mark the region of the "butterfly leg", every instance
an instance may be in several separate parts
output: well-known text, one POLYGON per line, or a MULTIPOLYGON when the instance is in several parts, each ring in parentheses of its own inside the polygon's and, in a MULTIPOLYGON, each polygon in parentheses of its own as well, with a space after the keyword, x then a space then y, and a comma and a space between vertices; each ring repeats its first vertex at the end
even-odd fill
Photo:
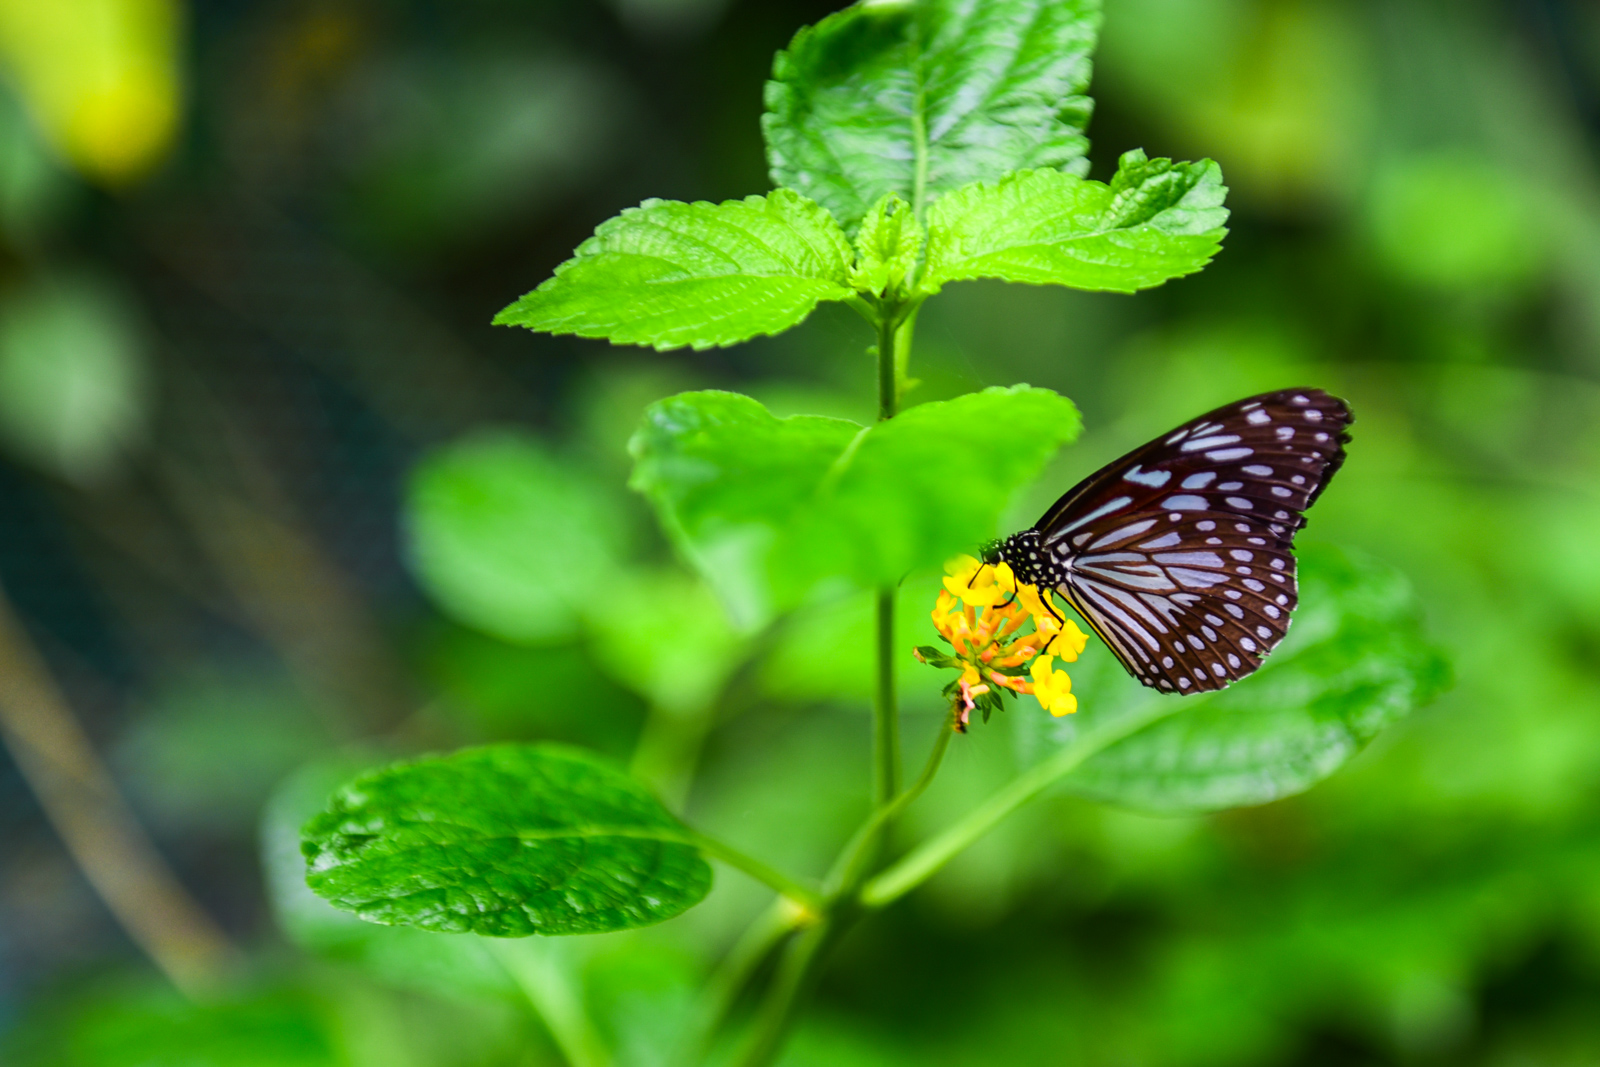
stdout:
POLYGON ((1050 654, 1050 649, 1054 642, 1063 633, 1066 620, 1054 608, 1049 590, 1041 591, 1040 599, 1050 613, 1056 620, 1060 626, 1057 632, 1041 651, 1041 654, 1050 654))
POLYGON ((1002 609, 1009 606, 1016 601, 1019 591, 1018 583, 1013 572, 1013 591, 1009 599, 1003 604, 998 606, 1002 609))

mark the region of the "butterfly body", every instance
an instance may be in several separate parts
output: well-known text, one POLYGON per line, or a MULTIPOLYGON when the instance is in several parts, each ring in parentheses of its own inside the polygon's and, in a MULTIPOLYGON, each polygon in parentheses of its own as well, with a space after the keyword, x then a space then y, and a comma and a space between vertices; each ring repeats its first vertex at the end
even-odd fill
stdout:
POLYGON ((1008 562, 1019 581, 1058 592, 1086 620, 1135 678, 1164 692, 1191 693, 1220 689, 1253 672, 1286 632, 1298 596, 1292 541, 1308 509, 1343 461, 1352 416, 1342 400, 1316 389, 1290 389, 1249 397, 1200 416, 1106 466, 1067 492, 1034 526, 984 548, 985 562, 1008 562))

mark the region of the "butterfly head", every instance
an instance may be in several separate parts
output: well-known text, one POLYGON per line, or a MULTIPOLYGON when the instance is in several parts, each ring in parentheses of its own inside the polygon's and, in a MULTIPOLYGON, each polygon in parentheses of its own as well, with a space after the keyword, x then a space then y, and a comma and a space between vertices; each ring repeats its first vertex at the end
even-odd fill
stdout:
POLYGON ((984 563, 992 565, 999 562, 1007 563, 1019 581, 1026 584, 1038 586, 1049 578, 1046 554, 1041 545, 1038 531, 1030 528, 983 546, 981 557, 984 563))

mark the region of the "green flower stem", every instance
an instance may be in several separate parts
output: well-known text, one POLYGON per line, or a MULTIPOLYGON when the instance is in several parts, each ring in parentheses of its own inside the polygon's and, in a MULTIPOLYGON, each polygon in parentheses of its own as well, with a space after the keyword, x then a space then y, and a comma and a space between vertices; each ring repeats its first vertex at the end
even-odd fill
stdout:
MULTIPOLYGON (((896 587, 884 586, 878 590, 876 605, 877 670, 874 705, 873 758, 873 793, 875 805, 889 804, 899 792, 900 780, 899 726, 893 660, 896 587)), ((897 333, 902 320, 899 305, 886 299, 879 307, 877 358, 880 421, 894 417, 898 410, 899 383, 897 371, 896 348, 897 333)))
POLYGON ((831 902, 852 893, 860 881, 871 858, 876 852, 876 844, 881 835, 930 785, 937 773, 954 733, 949 720, 941 721, 938 733, 923 770, 915 782, 889 804, 878 807, 857 831, 838 859, 824 884, 824 894, 831 902))
POLYGON ((726 843, 698 832, 691 832, 687 840, 708 856, 722 861, 764 883, 808 911, 820 914, 824 907, 824 899, 817 891, 807 887, 760 860, 748 855, 726 843))
POLYGON ((864 907, 882 907, 896 900, 928 879, 955 856, 978 840, 1009 815, 1108 746, 1179 710, 1180 698, 1173 697, 1153 702, 1139 713, 1126 716, 1098 730, 1090 731, 1049 759, 1039 763, 983 802, 964 818, 875 877, 864 886, 859 898, 864 907))
POLYGON ((751 1041, 737 1061, 740 1067, 767 1067, 780 1052, 796 1008, 814 980, 816 967, 824 951, 834 941, 834 919, 826 918, 801 933, 789 943, 777 974, 764 999, 751 1041))
POLYGON ((575 982, 555 954, 565 950, 565 943, 542 938, 515 939, 484 938, 483 942, 499 960, 544 1023, 570 1067, 610 1067, 611 1058, 587 1014, 575 982))
POLYGON ((706 736, 709 732, 715 709, 711 706, 676 709, 665 708, 656 702, 651 702, 630 766, 630 773, 652 786, 657 795, 670 810, 680 813, 687 797, 706 736))
POLYGON ((877 673, 874 706, 874 803, 881 806, 891 803, 900 792, 900 745, 898 715, 893 664, 895 599, 897 591, 893 586, 878 589, 876 600, 877 673))
POLYGON ((772 955, 795 930, 800 927, 810 914, 783 897, 779 897, 749 925, 719 963, 707 982, 701 998, 700 1020, 694 1053, 685 1064, 700 1064, 707 1061, 718 1036, 727 1024, 733 1008, 755 975, 772 955))

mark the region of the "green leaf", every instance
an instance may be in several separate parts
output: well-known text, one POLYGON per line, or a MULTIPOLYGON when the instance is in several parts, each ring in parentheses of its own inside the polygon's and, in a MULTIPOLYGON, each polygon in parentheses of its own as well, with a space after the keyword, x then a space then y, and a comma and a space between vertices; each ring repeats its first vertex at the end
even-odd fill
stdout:
POLYGON ((763 334, 776 334, 801 322, 819 301, 849 298, 848 271, 853 255, 847 239, 827 210, 791 190, 779 188, 770 194, 717 204, 649 200, 604 223, 548 281, 499 313, 494 324, 525 326, 536 331, 607 339, 613 343, 646 345, 665 350, 687 346, 699 349, 732 344, 763 334))
POLYGON ((93 276, 63 276, 9 288, 0 302, 0 439, 21 457, 46 470, 82 484, 92 484, 105 478, 142 438, 149 404, 149 376, 137 313, 123 293, 93 276))
POLYGON ((301 845, 309 865, 308 884, 320 896, 368 921, 446 932, 468 932, 501 937, 605 932, 648 925, 673 917, 702 900, 712 876, 690 835, 641 785, 601 759, 565 746, 504 744, 463 750, 451 755, 401 763, 354 780, 335 794, 329 808, 306 824, 301 845))
POLYGON ((1081 711, 1054 721, 1039 713, 1018 717, 1032 735, 1025 744, 1040 759, 1087 730, 1096 730, 1126 716, 1147 716, 1155 703, 1177 702, 1172 713, 1090 758, 1064 782, 1071 791, 1143 810, 1172 813, 1206 811, 1262 803, 1309 789, 1359 752, 1379 731, 1436 697, 1448 685, 1449 663, 1423 637, 1411 588, 1401 575, 1376 563, 1321 546, 1307 546, 1299 552, 1301 599, 1288 637, 1255 675, 1218 693, 1189 697, 1159 695, 1130 679, 1105 649, 1094 644, 1071 672, 1081 711))
POLYGON ((632 569, 617 576, 603 595, 592 601, 587 624, 594 637, 593 656, 607 673, 660 708, 680 715, 705 712, 714 702, 732 673, 746 657, 749 641, 732 627, 711 590, 694 575, 678 569, 632 569))
POLYGON ((1219 250, 1227 216, 1220 170, 1213 162, 1175 163, 1166 159, 1147 160, 1141 150, 1125 153, 1110 186, 1051 170, 1020 171, 992 184, 976 182, 940 200, 929 210, 927 263, 919 287, 930 294, 949 281, 987 277, 1032 284, 1057 284, 1088 290, 1131 292, 1200 270, 1219 250))
POLYGON ((421 929, 378 925, 362 921, 316 895, 306 884, 306 863, 301 851, 300 828, 325 806, 330 792, 351 776, 381 761, 348 756, 302 768, 281 784, 263 811, 260 833, 262 865, 268 900, 279 927, 300 949, 353 964, 385 982, 402 987, 482 1000, 488 997, 512 998, 518 990, 485 941, 473 936, 442 938, 421 929))
POLYGON ((1086 95, 1099 17, 1099 0, 923 0, 919 2, 858 4, 801 31, 775 59, 772 80, 767 83, 763 125, 773 183, 794 188, 827 207, 846 227, 852 227, 884 193, 897 192, 920 211, 938 196, 980 179, 996 179, 1015 169, 1049 167, 1085 174, 1088 143, 1083 133, 1093 105, 1086 95))
POLYGON ((880 295, 901 289, 916 267, 921 250, 923 234, 910 205, 895 193, 888 193, 877 202, 864 219, 856 239, 857 259, 850 272, 850 283, 859 291, 880 295))
POLYGON ((413 472, 407 500, 406 522, 411 570, 438 605, 465 624, 508 641, 534 643, 565 639, 575 632, 595 584, 615 571, 620 521, 617 506, 577 471, 553 458, 534 438, 499 432, 469 438, 433 453, 413 472))
POLYGON ((775 607, 792 605, 821 579, 842 575, 866 586, 898 582, 908 571, 937 564, 995 535, 999 515, 1018 488, 1033 478, 1061 445, 1076 439, 1081 419, 1070 401, 1048 390, 1020 386, 989 389, 949 401, 924 404, 867 429, 845 420, 806 416, 778 419, 751 398, 724 392, 695 392, 668 398, 650 407, 631 447, 637 461, 631 485, 649 495, 675 540, 742 617, 758 619, 775 607))

